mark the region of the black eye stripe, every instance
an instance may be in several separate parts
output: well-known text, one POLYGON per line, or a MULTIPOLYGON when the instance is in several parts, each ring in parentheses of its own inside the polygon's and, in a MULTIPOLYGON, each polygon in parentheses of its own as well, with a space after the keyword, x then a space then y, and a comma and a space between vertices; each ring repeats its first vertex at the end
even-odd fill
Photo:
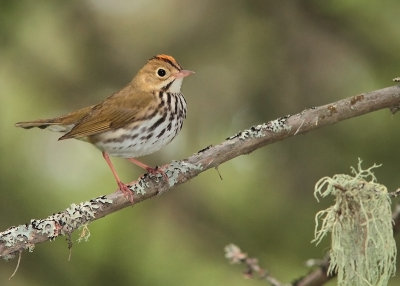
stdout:
POLYGON ((170 60, 166 58, 162 57, 155 57, 155 59, 158 59, 168 63, 172 66, 179 70, 183 69, 178 65, 174 63, 170 60))

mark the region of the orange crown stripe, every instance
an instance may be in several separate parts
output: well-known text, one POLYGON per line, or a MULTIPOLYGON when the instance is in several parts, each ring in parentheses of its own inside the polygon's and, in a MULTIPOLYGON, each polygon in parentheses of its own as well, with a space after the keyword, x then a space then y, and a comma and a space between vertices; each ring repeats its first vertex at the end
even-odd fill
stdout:
POLYGON ((171 56, 164 54, 159 54, 150 59, 150 60, 154 59, 158 59, 166 62, 170 64, 179 70, 183 69, 182 68, 175 59, 171 56))
POLYGON ((177 64, 177 61, 171 56, 164 54, 160 54, 155 57, 157 58, 164 59, 172 62, 176 64, 177 64))

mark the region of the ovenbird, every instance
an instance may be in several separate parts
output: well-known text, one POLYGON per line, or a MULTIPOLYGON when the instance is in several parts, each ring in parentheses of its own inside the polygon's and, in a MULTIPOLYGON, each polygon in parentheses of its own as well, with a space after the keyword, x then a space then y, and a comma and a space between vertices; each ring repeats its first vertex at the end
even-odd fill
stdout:
POLYGON ((128 186, 121 181, 108 155, 127 158, 132 162, 150 172, 158 171, 135 159, 135 158, 156 152, 171 141, 182 128, 183 121, 186 117, 186 102, 180 90, 183 78, 194 73, 182 68, 173 57, 162 54, 153 57, 142 67, 130 83, 98 104, 86 107, 59 117, 16 123, 16 126, 28 129, 34 127, 65 133, 59 140, 73 138, 80 139, 93 144, 101 151, 114 176, 120 190, 129 198, 132 194, 128 186))

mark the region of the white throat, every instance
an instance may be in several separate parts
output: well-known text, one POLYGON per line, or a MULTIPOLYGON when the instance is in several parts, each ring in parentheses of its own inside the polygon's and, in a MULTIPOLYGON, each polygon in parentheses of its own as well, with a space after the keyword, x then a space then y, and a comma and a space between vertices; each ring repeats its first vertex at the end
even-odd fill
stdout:
POLYGON ((174 81, 169 88, 168 91, 172 93, 180 93, 182 82, 183 82, 183 78, 178 78, 174 80, 174 81))

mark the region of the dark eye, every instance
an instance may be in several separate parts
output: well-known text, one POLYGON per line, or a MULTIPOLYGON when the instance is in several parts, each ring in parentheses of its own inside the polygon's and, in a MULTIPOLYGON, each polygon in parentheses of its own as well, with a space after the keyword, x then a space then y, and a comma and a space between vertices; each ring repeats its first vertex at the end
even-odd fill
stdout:
POLYGON ((157 75, 161 77, 164 77, 166 75, 166 71, 164 69, 160 68, 157 70, 157 75))

